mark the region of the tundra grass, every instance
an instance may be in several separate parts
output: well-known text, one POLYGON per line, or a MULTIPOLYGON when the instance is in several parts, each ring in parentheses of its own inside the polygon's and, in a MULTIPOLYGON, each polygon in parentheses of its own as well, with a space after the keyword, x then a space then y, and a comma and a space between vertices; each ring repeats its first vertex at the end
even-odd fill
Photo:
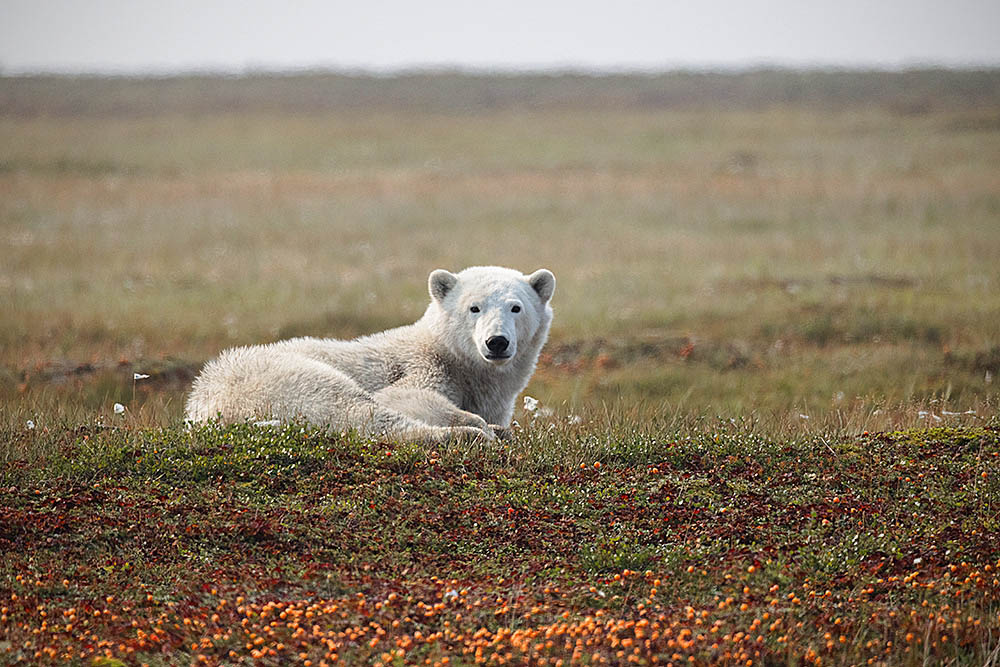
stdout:
POLYGON ((516 109, 441 114, 405 111, 278 114, 250 108, 197 114, 0 116, 0 405, 56 418, 65 410, 96 414, 118 402, 164 426, 180 418, 183 392, 201 364, 225 347, 301 335, 351 337, 414 321, 427 305, 426 277, 433 268, 489 264, 553 269, 558 281, 552 337, 529 393, 568 410, 589 411, 606 404, 648 402, 697 414, 740 416, 752 410, 818 418, 862 401, 872 412, 882 404, 921 405, 947 400, 954 413, 996 404, 1000 370, 1000 137, 994 108, 943 109, 914 114, 860 106, 834 111, 782 106, 760 110, 516 109), (133 372, 153 376, 133 387, 133 372))
POLYGON ((490 663, 995 664, 1000 660, 997 391, 1000 386, 1000 138, 993 72, 890 77, 872 94, 871 75, 819 77, 832 87, 805 104, 791 101, 810 77, 777 73, 707 77, 715 92, 692 105, 668 105, 660 77, 530 79, 530 99, 519 101, 520 80, 463 79, 402 78, 383 84, 309 77, 132 81, 2 79, 0 123, 0 664, 461 664, 490 663), (302 428, 181 428, 183 397, 201 364, 225 347, 301 335, 350 337, 414 321, 427 305, 426 274, 474 264, 547 267, 557 275, 554 328, 528 392, 542 401, 507 442, 430 449, 302 428), (749 84, 752 100, 721 102, 749 84), (367 103, 337 98, 345 84, 367 103), (943 93, 920 103, 927 84, 943 93))
POLYGON ((8 449, 0 480, 0 620, 0 662, 7 664, 405 664, 483 663, 584 664, 988 664, 1000 649, 1000 431, 995 420, 982 426, 775 440, 728 420, 663 431, 610 420, 582 427, 542 417, 519 429, 510 442, 432 448, 373 441, 300 427, 133 428, 106 424, 3 434, 8 449))

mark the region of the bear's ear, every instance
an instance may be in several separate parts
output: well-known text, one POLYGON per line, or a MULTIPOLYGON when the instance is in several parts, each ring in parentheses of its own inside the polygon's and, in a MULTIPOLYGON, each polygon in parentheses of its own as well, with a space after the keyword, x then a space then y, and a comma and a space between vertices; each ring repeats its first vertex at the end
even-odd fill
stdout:
POLYGON ((437 269, 430 273, 428 284, 430 295, 436 301, 442 301, 446 296, 458 282, 458 276, 443 269, 437 269))
POLYGON ((555 286, 555 279, 553 274, 546 269, 540 269, 528 276, 528 282, 539 295, 543 303, 547 303, 551 298, 554 292, 555 286))

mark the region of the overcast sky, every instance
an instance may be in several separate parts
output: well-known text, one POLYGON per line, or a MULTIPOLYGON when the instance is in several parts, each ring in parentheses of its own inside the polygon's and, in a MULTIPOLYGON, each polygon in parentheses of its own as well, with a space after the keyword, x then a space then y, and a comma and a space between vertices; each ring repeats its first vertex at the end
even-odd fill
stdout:
POLYGON ((0 0, 0 67, 5 74, 38 71, 109 72, 322 68, 387 70, 420 67, 502 68, 659 69, 682 67, 744 67, 757 65, 902 67, 916 65, 1000 65, 1000 0, 880 0, 672 1, 509 0, 488 2, 465 0, 354 1, 320 0, 0 0))

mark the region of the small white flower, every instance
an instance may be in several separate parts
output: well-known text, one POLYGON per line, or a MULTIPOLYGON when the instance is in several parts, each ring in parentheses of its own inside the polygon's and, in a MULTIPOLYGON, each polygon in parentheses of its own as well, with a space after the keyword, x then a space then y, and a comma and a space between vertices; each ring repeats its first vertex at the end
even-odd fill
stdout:
POLYGON ((810 416, 805 414, 800 413, 798 416, 801 419, 806 420, 810 419, 810 416))
POLYGON ((539 403, 538 399, 525 395, 523 398, 523 407, 525 411, 529 412, 533 412, 537 410, 539 403))
POLYGON ((260 427, 276 427, 281 425, 281 421, 277 419, 273 419, 271 420, 263 420, 254 422, 254 425, 260 427))
POLYGON ((121 414, 125 412, 125 406, 119 403, 115 403, 113 407, 113 410, 115 414, 121 414))
POLYGON ((134 380, 139 380, 146 379, 150 377, 148 374, 134 373, 134 377, 133 375, 134 380))
POLYGON ((922 558, 918 557, 913 560, 913 564, 916 565, 918 565, 922 563, 922 558))
POLYGON ((571 425, 578 425, 582 423, 582 417, 578 415, 570 415, 566 421, 571 425))
POLYGON ((35 429, 35 424, 33 420, 27 420, 26 423, 26 429, 31 430, 35 429))

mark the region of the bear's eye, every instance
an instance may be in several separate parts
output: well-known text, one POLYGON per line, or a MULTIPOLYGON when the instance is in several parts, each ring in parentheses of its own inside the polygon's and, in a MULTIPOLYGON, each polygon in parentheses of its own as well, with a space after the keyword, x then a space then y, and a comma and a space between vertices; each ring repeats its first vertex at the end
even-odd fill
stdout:
POLYGON ((470 312, 474 313, 478 313, 480 312, 480 308, 477 306, 473 306, 470 308, 470 312))
POLYGON ((511 311, 515 313, 519 313, 521 311, 521 307, 518 305, 514 305, 511 307, 511 311))

